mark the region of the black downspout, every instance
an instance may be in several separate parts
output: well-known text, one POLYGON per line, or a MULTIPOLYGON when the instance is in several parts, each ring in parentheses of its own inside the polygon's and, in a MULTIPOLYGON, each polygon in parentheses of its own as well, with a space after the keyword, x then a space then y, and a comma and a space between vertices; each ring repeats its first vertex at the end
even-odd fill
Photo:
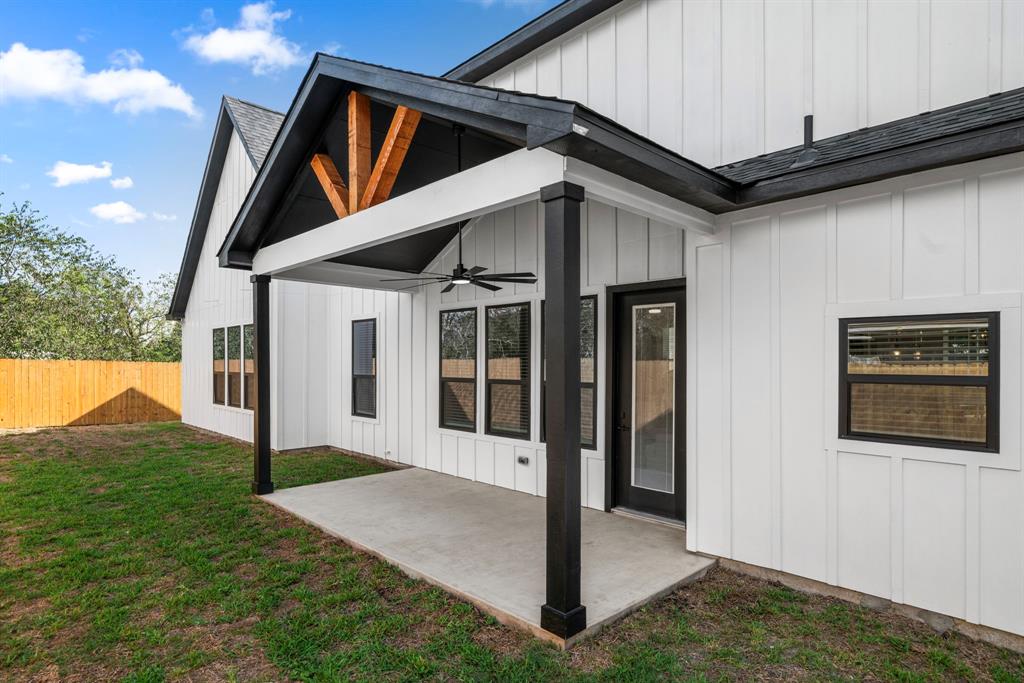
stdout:
POLYGON ((545 302, 544 312, 546 379, 546 410, 545 414, 547 475, 546 600, 541 612, 541 628, 567 640, 586 628, 586 609, 581 603, 581 529, 580 372, 580 205, 584 199, 584 188, 571 183, 560 182, 541 188, 540 196, 545 212, 545 302))
POLYGON ((270 382, 270 300, 269 292, 271 277, 267 275, 254 275, 250 277, 253 293, 254 351, 255 371, 254 378, 256 399, 254 407, 254 470, 252 486, 253 493, 259 495, 272 493, 274 489, 271 477, 270 382))

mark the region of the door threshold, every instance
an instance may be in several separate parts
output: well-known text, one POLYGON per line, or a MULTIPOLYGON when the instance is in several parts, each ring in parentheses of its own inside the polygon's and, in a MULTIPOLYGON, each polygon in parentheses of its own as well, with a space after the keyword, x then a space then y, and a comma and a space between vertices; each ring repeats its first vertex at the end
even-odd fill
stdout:
POLYGON ((661 516, 620 506, 616 506, 611 509, 611 513, 621 515, 627 517, 660 524, 678 529, 686 530, 686 521, 661 516))

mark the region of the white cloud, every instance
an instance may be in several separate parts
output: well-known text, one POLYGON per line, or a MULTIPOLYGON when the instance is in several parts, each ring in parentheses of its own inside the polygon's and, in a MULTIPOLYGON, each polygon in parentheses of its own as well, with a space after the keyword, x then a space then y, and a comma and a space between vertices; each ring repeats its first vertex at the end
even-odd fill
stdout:
POLYGON ((112 172, 112 166, 110 162, 105 161, 98 164, 77 164, 58 160, 46 174, 54 179, 54 186, 59 187, 88 182, 94 180, 111 177, 112 172))
POLYGON ((152 216, 155 220, 163 222, 168 222, 176 220, 177 216, 173 214, 165 214, 158 212, 153 212, 152 216))
POLYGON ((114 66, 125 68, 135 68, 141 65, 144 60, 142 56, 137 50, 121 48, 116 50, 110 55, 109 60, 114 66))
POLYGON ((122 65, 96 72, 86 72, 82 56, 70 49, 45 50, 32 49, 21 43, 14 43, 7 52, 0 51, 0 81, 4 86, 0 91, 0 101, 19 99, 30 100, 49 99, 72 103, 93 102, 112 106, 115 112, 135 114, 160 109, 177 110, 192 118, 197 118, 199 114, 192 97, 179 85, 173 83, 158 71, 136 68, 141 58, 135 51, 126 51, 122 65), (139 60, 127 68, 123 64, 131 64, 135 57, 139 60))
POLYGON ((13 164, 14 160, 8 155, 4 153, 0 153, 0 163, 13 164))
POLYGON ((115 189, 128 189, 133 187, 134 183, 130 176, 126 176, 124 177, 111 179, 110 182, 111 186, 115 189))
POLYGON ((145 219, 145 214, 140 212, 131 205, 123 201, 116 201, 118 202, 106 203, 97 205, 90 208, 90 212, 100 220, 109 221, 119 224, 130 224, 145 219))
MULTIPOLYGON (((197 33, 189 36, 183 46, 208 62, 229 62, 248 66, 254 75, 264 75, 297 65, 304 60, 300 47, 289 41, 278 32, 277 24, 286 20, 292 15, 290 10, 273 12, 273 1, 244 5, 240 12, 240 17, 234 28, 217 28, 204 34, 197 33)), ((203 19, 213 22, 213 14, 204 12, 203 19)))

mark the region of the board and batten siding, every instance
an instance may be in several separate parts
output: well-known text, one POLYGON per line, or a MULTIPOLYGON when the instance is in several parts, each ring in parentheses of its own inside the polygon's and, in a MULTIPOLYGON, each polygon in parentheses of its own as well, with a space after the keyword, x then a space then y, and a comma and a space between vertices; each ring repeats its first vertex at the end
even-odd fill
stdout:
POLYGON ((801 144, 804 114, 814 114, 815 137, 820 139, 1024 86, 1024 0, 627 0, 481 81, 484 85, 561 97, 582 103, 698 163, 714 166, 801 144))
MULTIPOLYGON (((429 286, 409 299, 410 320, 402 303, 400 320, 411 330, 412 347, 400 357, 411 362, 412 401, 399 411, 411 410, 411 460, 398 458, 415 466, 536 495, 546 494, 545 446, 540 440, 540 332, 544 277, 543 206, 534 200, 474 219, 463 232, 463 260, 467 266, 482 265, 491 272, 532 271, 540 276, 537 285, 510 285, 495 293, 465 285, 448 294, 440 294, 441 285, 429 286), (484 434, 484 307, 491 304, 531 302, 531 439, 513 439, 484 434), (478 309, 477 433, 469 433, 439 428, 439 311, 467 307, 478 309)), ((589 199, 581 207, 581 293, 597 295, 597 325, 596 450, 582 449, 581 499, 586 507, 605 509, 604 419, 606 286, 683 277, 684 233, 680 227, 663 224, 589 199)), ((457 263, 457 245, 453 241, 426 270, 449 273, 457 263)))
POLYGON ((1021 471, 1021 404, 1022 296, 1024 289, 1024 155, 1016 154, 721 216, 716 235, 688 238, 689 377, 688 548, 837 585, 1024 635, 1024 476, 1021 471), (1001 312, 1000 452, 996 454, 838 439, 838 318, 850 316, 898 315, 989 310, 1001 312))
MULTIPOLYGON (((182 419, 184 423, 247 441, 252 440, 253 416, 251 411, 215 404, 212 400, 212 328, 252 323, 252 290, 248 271, 219 268, 217 252, 257 173, 237 134, 232 132, 182 327, 182 419)), ((306 366, 322 365, 326 357, 326 319, 317 309, 326 299, 327 286, 275 280, 271 285, 271 399, 273 416, 272 445, 277 450, 326 444, 325 396, 327 379, 322 373, 307 373, 306 366)))

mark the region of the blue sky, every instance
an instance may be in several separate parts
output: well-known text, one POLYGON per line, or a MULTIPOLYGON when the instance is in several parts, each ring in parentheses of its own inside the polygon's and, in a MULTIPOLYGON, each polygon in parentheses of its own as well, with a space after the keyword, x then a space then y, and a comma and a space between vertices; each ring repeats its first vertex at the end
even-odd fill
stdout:
POLYGON ((82 236, 146 279, 178 269, 222 93, 285 111, 314 52, 320 50, 346 57, 439 75, 555 4, 557 0, 398 0, 252 3, 228 2, 49 3, 6 1, 0 26, 0 190, 4 206, 27 200, 54 224, 82 236))

